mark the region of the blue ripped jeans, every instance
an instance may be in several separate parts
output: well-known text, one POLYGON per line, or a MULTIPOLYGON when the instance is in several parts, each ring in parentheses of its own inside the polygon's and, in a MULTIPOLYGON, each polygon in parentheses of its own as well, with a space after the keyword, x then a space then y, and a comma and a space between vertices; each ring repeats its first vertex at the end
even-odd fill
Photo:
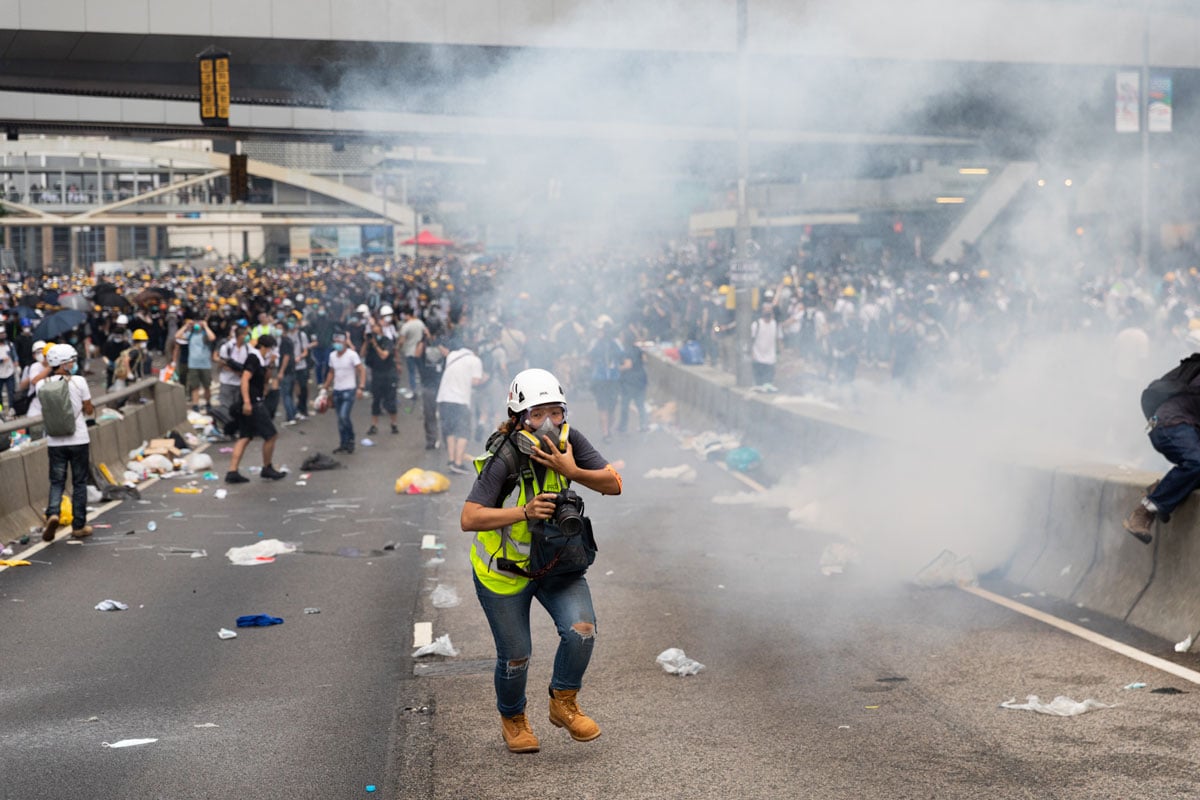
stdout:
POLYGON ((351 417, 351 413, 355 402, 356 390, 350 389, 346 390, 334 390, 332 400, 336 414, 341 448, 352 450, 355 446, 355 435, 351 417))
POLYGON ((521 592, 511 595, 497 594, 483 586, 475 575, 474 580, 477 596, 487 618, 494 638, 497 655, 494 678, 498 712, 503 716, 511 716, 523 712, 526 704, 527 671, 532 651, 530 624, 531 601, 535 598, 552 616, 560 638, 555 658, 550 688, 554 690, 579 690, 591 657, 597 628, 590 592, 585 576, 581 574, 529 581, 521 592), (592 626, 586 634, 572 627, 581 623, 592 626))

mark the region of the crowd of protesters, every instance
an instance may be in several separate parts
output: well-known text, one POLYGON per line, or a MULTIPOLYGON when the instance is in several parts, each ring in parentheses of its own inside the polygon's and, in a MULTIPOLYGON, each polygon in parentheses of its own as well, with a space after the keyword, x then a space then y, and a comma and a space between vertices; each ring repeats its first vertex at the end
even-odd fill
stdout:
POLYGON ((545 366, 573 385, 589 385, 599 408, 601 437, 646 424, 643 347, 650 342, 672 354, 689 348, 712 366, 733 371, 740 343, 735 302, 739 295, 754 305, 748 352, 759 388, 797 392, 852 383, 863 374, 900 388, 916 386, 938 364, 938 374, 976 380, 1000 369, 1023 342, 1056 330, 1087 327, 1124 340, 1137 352, 1154 340, 1200 338, 1200 276, 1194 266, 1158 274, 1129 270, 1040 272, 1000 265, 970 250, 959 265, 935 267, 918 259, 815 257, 796 247, 764 254, 761 277, 749 293, 736 293, 729 280, 729 252, 713 243, 685 243, 638 255, 617 252, 516 254, 507 256, 437 255, 268 269, 230 266, 163 275, 129 274, 98 284, 83 276, 31 278, 6 284, 0 345, 0 393, 9 414, 20 411, 21 377, 50 340, 36 335, 46 318, 72 297, 86 300, 84 323, 53 338, 79 350, 82 371, 110 390, 169 366, 196 408, 229 409, 241 392, 241 373, 234 368, 265 334, 272 337, 262 398, 271 421, 282 411, 285 425, 304 421, 324 388, 339 419, 339 451, 352 452, 357 442, 349 414, 356 399, 371 395, 371 434, 397 430, 398 396, 407 412, 422 409, 426 448, 442 446, 438 403, 462 403, 461 386, 438 398, 447 355, 466 349, 480 361, 465 422, 455 417, 455 443, 493 428, 500 412, 486 387, 530 365, 545 366))

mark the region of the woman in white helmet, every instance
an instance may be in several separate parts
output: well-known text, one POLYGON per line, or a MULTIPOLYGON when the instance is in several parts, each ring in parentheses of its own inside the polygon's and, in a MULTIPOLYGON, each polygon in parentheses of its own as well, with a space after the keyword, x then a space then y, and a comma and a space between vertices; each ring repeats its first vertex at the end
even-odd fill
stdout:
MULTIPOLYGON (((477 532, 470 555, 477 595, 492 630, 496 648, 494 681, 504 740, 510 752, 536 752, 541 746, 525 715, 527 670, 532 649, 529 611, 534 597, 550 613, 560 637, 550 687, 549 714, 551 723, 566 730, 575 741, 591 741, 600 735, 599 725, 579 709, 576 698, 593 650, 597 626, 586 575, 587 563, 565 573, 553 570, 553 562, 538 569, 530 551, 541 541, 552 541, 568 527, 557 514, 559 495, 575 482, 602 494, 618 495, 622 488, 620 475, 580 432, 568 426, 565 394, 556 377, 544 369, 527 369, 515 376, 508 393, 508 417, 488 441, 491 455, 476 461, 479 474, 463 506, 460 522, 463 530, 477 532)), ((586 538, 590 543, 590 525, 585 519, 586 538)))

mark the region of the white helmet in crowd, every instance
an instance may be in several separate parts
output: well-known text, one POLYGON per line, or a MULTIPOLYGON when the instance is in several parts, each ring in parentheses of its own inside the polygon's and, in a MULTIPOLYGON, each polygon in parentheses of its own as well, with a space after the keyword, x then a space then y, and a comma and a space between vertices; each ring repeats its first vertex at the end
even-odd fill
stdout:
POLYGON ((78 356, 74 347, 68 344, 54 344, 48 351, 46 357, 47 364, 52 368, 56 368, 76 360, 78 356))
POLYGON ((367 315, 370 311, 369 307, 365 304, 361 304, 355 309, 355 313, 367 315))
POLYGON ((547 370, 534 368, 521 371, 515 376, 510 387, 507 405, 509 411, 518 414, 532 407, 549 403, 557 403, 566 404, 565 393, 558 379, 547 370))
POLYGON ((379 310, 380 316, 385 317, 389 317, 394 316, 394 310, 391 305, 383 305, 379 310))
POLYGON ((129 325, 129 320, 128 316, 124 314, 120 314, 116 319, 116 324, 121 325, 129 325))

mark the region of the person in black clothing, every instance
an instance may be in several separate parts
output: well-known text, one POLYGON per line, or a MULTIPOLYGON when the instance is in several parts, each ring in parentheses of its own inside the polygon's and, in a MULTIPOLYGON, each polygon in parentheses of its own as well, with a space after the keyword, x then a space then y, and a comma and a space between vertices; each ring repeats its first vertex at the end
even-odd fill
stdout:
POLYGON ((127 315, 121 314, 115 320, 102 348, 102 354, 106 362, 106 388, 111 390, 114 379, 114 371, 121 354, 130 347, 130 341, 127 329, 128 319, 127 315))
POLYGON ((19 335, 15 339, 14 343, 17 349, 18 361, 19 366, 23 369, 34 362, 33 347, 34 340, 29 326, 22 324, 19 335))
POLYGON ((625 357, 620 367, 619 390, 619 402, 620 410, 617 430, 622 433, 627 431, 629 420, 629 410, 631 403, 638 414, 639 430, 643 432, 649 429, 645 402, 648 379, 645 369, 643 352, 636 344, 636 334, 632 328, 625 328, 621 337, 625 357))
POLYGON ((422 404, 424 427, 425 450, 436 450, 439 445, 439 425, 436 398, 448 349, 443 342, 443 327, 438 319, 434 318, 428 321, 424 337, 417 350, 417 362, 420 380, 420 393, 422 404))
POLYGON ((1161 403, 1147 422, 1151 446, 1174 465, 1161 479, 1151 484, 1135 508, 1123 522, 1125 529, 1142 543, 1149 544, 1152 540, 1151 529, 1154 521, 1169 522, 1171 513, 1194 491, 1200 487, 1200 375, 1190 381, 1188 391, 1174 396, 1161 403))
MULTIPOLYGON (((241 413, 239 420, 239 437, 234 446, 229 470, 225 478, 226 483, 245 483, 249 480, 238 471, 241 459, 251 439, 262 438, 263 467, 260 474, 263 479, 277 480, 286 476, 287 472, 276 470, 271 462, 277 437, 277 431, 268 413, 264 400, 269 374, 265 359, 256 348, 250 347, 243 366, 240 385, 241 413)), ((257 345, 259 349, 270 350, 277 344, 271 333, 260 336, 257 345)))
POLYGON ((360 356, 371 371, 371 392, 372 396, 371 425, 366 432, 368 436, 377 434, 379 418, 382 410, 386 410, 390 418, 392 434, 398 434, 396 393, 397 385, 396 340, 383 335, 382 325, 374 320, 366 330, 360 352, 360 356))

